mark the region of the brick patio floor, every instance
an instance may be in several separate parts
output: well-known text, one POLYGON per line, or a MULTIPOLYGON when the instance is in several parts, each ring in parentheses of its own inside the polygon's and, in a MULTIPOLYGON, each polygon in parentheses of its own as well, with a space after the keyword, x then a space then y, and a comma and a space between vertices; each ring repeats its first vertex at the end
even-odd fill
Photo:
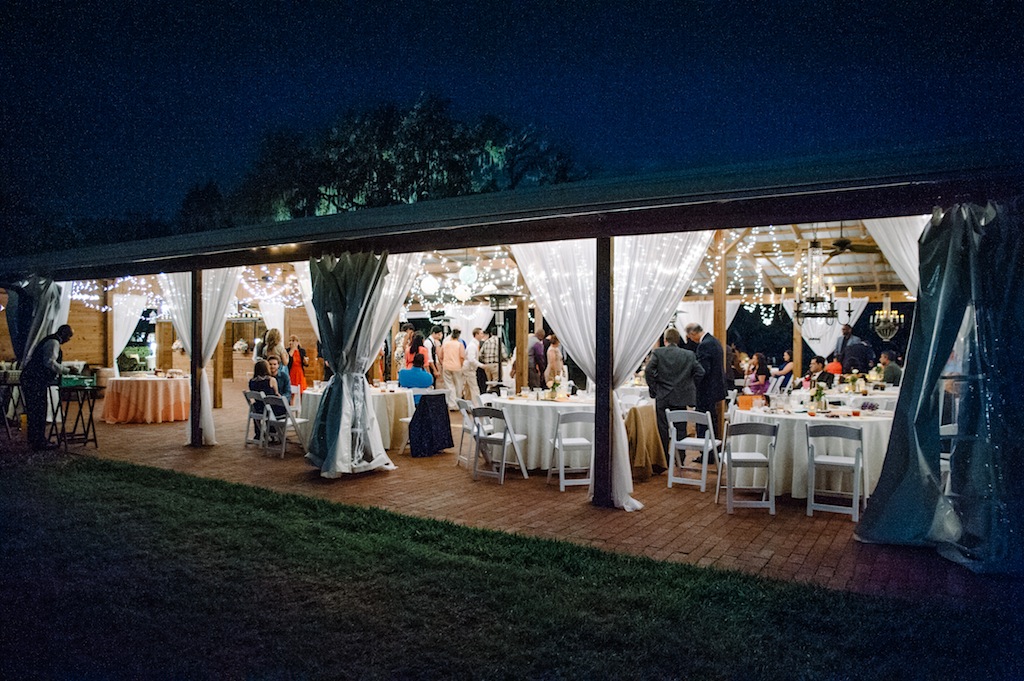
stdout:
MULTIPOLYGON (((656 560, 689 563, 856 592, 951 601, 963 604, 1019 598, 1024 592, 1024 580, 999 576, 977 575, 938 556, 933 549, 861 544, 852 537, 856 525, 846 516, 821 512, 807 518, 803 501, 781 496, 775 518, 762 509, 739 509, 729 517, 723 503, 715 505, 713 490, 702 494, 697 488, 667 488, 664 475, 635 485, 634 495, 646 508, 633 513, 594 507, 588 502, 586 488, 574 488, 562 493, 539 472, 526 480, 510 474, 502 487, 493 479, 472 480, 468 470, 456 466, 454 449, 432 458, 417 459, 391 452, 398 469, 325 480, 305 461, 298 445, 291 446, 283 460, 242 444, 246 411, 240 388, 227 381, 224 388, 225 408, 214 411, 219 446, 199 449, 184 447, 185 424, 109 425, 99 422, 103 401, 96 403, 99 450, 75 448, 71 451, 351 504, 537 537, 559 539, 607 550, 646 556, 656 560)), ((456 412, 451 425, 458 446, 460 423, 456 412)))

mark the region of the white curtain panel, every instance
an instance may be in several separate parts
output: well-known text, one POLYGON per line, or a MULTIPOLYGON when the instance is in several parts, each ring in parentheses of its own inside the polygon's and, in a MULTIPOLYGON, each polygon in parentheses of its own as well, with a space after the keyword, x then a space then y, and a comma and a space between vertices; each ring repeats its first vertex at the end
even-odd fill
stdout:
POLYGON ((321 340, 321 336, 316 316, 316 312, 312 300, 312 285, 309 261, 305 260, 291 263, 294 268, 299 286, 304 308, 311 324, 317 341, 321 340))
POLYGON ((260 301, 259 306, 264 322, 266 329, 276 329, 281 333, 284 344, 287 347, 284 325, 285 315, 285 307, 283 303, 278 301, 260 301))
MULTIPOLYGON (((212 357, 221 340, 229 306, 236 293, 242 270, 241 266, 208 270, 202 272, 202 333, 201 364, 204 368, 200 375, 201 423, 204 445, 217 445, 213 417, 212 392, 205 366, 212 357)), ((161 273, 159 279, 166 312, 170 315, 173 326, 187 354, 192 357, 191 338, 191 272, 178 272, 169 274, 161 273)), ((191 423, 186 429, 186 444, 191 444, 191 423)))
MULTIPOLYGON (((684 299, 677 308, 677 329, 682 330, 688 323, 695 322, 701 325, 703 329, 710 333, 714 334, 714 301, 688 301, 684 299)), ((730 327, 740 307, 740 302, 735 300, 727 300, 726 305, 726 329, 730 327)), ((726 339, 719 339, 724 345, 726 339)))
POLYGON ((115 376, 119 376, 117 358, 125 348, 139 322, 141 315, 146 310, 147 296, 136 294, 113 294, 111 314, 113 318, 113 365, 115 376))
POLYGON ((488 304, 470 304, 468 305, 454 305, 446 306, 444 310, 445 315, 451 318, 451 328, 457 328, 461 330, 463 338, 467 338, 474 328, 486 329, 495 315, 488 304))
MULTIPOLYGON (((835 301, 840 313, 839 320, 834 320, 829 325, 824 319, 816 318, 805 319, 801 327, 801 335, 816 355, 826 357, 835 350, 836 344, 842 333, 841 328, 846 316, 845 312, 848 300, 853 312, 849 322, 851 326, 857 322, 869 302, 868 298, 840 298, 835 301)), ((782 302, 784 308, 791 318, 793 318, 794 300, 788 299, 782 302)))
MULTIPOLYGON (((634 372, 668 322, 689 285, 711 239, 711 232, 617 237, 614 241, 614 348, 612 385, 620 385, 634 372)), ((539 304, 550 324, 580 368, 593 382, 596 368, 596 242, 590 239, 511 246, 528 288, 539 304)), ((631 496, 633 489, 627 438, 619 401, 612 393, 612 493, 615 506, 628 511, 641 509, 643 505, 631 496)))
POLYGON ((384 279, 383 285, 367 334, 362 335, 358 355, 363 373, 368 371, 379 350, 388 336, 390 329, 406 300, 416 277, 422 257, 422 253, 406 253, 402 254, 388 254, 386 262, 388 273, 384 279))
POLYGON ((864 220, 866 228, 880 248, 883 255, 911 294, 917 296, 919 281, 919 239, 931 218, 931 214, 915 216, 864 220))

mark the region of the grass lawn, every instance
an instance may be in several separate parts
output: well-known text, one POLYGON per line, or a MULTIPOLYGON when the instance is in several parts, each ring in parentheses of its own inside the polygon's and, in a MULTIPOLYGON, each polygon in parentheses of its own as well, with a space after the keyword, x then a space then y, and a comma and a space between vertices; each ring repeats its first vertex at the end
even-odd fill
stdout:
POLYGON ((418 679, 422 678, 793 679, 1024 678, 1024 651, 1014 602, 997 609, 951 607, 853 595, 492 532, 95 459, 54 457, 48 460, 0 464, 0 678, 418 679))

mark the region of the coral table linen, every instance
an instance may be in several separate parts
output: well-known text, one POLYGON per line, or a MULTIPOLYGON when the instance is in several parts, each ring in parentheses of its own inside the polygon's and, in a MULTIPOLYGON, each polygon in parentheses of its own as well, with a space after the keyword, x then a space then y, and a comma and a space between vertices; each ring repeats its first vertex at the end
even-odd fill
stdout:
POLYGON ((118 378, 110 379, 105 391, 103 419, 106 423, 157 423, 173 421, 184 421, 188 419, 190 407, 190 378, 157 378, 118 378))

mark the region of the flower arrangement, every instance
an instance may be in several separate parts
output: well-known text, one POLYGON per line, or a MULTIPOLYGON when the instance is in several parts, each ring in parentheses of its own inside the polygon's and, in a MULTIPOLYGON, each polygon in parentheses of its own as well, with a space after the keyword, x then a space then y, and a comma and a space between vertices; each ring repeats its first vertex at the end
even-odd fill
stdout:
POLYGON ((879 407, 878 403, 867 401, 861 403, 860 408, 863 411, 876 411, 879 407))
POLYGON ((181 339, 176 339, 172 344, 171 349, 177 351, 184 352, 184 348, 181 339))
POLYGON ((248 345, 247 341, 243 338, 239 338, 233 345, 233 350, 235 351, 244 353, 248 351, 248 345))
POLYGON ((845 375, 845 382, 851 386, 855 385, 858 379, 860 379, 859 370, 853 369, 851 374, 845 375))
POLYGON ((819 382, 816 384, 816 388, 813 394, 813 398, 815 402, 822 402, 825 398, 825 394, 826 386, 824 382, 819 382))

